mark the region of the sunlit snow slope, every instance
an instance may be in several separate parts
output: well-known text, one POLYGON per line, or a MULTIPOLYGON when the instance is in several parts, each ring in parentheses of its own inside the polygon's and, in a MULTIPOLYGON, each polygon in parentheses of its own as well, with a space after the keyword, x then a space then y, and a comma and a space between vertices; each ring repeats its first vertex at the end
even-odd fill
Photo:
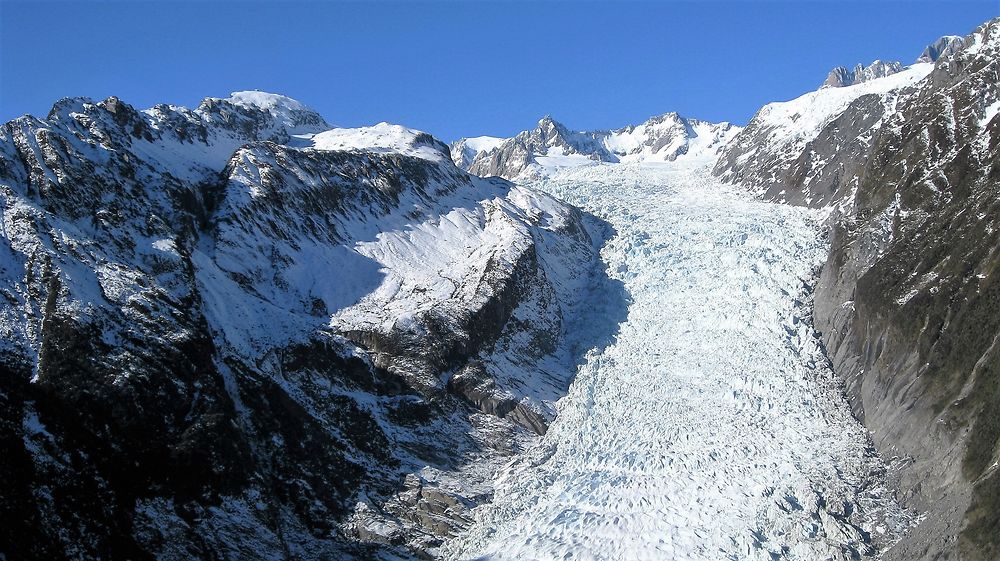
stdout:
POLYGON ((476 510, 476 524, 451 550, 460 559, 654 559, 671 560, 842 559, 872 555, 893 539, 906 522, 881 486, 885 469, 871 452, 866 432, 852 417, 809 323, 809 295, 815 270, 825 253, 816 211, 756 201, 709 178, 703 168, 608 165, 568 171, 538 185, 612 222, 618 234, 602 251, 611 271, 625 283, 633 301, 615 344, 589 357, 560 406, 558 418, 537 446, 499 474, 494 501, 476 510))

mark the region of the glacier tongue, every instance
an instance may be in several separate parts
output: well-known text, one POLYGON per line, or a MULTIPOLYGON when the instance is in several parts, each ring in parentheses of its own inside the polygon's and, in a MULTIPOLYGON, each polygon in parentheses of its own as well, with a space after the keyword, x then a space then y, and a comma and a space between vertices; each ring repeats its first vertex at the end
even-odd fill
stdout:
POLYGON ((449 555, 458 559, 843 559, 873 555, 895 539, 909 521, 884 485, 886 468, 872 452, 866 431, 853 417, 813 333, 809 289, 825 250, 817 211, 756 201, 709 178, 703 167, 609 165, 567 170, 537 185, 610 221, 618 233, 602 251, 611 275, 621 279, 632 296, 629 312, 615 343, 600 353, 592 352, 558 407, 558 418, 535 447, 499 473, 493 502, 478 508, 471 531, 449 545, 449 555))

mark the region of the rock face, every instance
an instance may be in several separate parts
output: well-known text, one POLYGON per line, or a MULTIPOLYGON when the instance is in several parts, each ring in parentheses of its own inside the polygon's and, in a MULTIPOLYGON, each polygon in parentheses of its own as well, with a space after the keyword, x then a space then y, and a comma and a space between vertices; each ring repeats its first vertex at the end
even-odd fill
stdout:
POLYGON ((791 102, 764 107, 717 162, 716 174, 755 188, 767 199, 831 208, 831 251, 816 291, 815 321, 836 369, 844 379, 855 414, 867 424, 882 454, 896 463, 900 492, 906 504, 927 514, 918 527, 885 555, 887 559, 950 559, 983 560, 1000 558, 1000 469, 1000 343, 1000 196, 1000 90, 996 78, 1000 65, 1000 22, 997 18, 962 40, 947 38, 927 48, 936 65, 917 65, 897 74, 857 86, 819 91, 791 102), (809 127, 781 124, 792 112, 809 127), (836 97, 839 90, 856 90, 848 97, 836 97))
POLYGON ((493 150, 506 139, 488 136, 479 136, 481 137, 465 138, 460 139, 450 144, 450 152, 452 160, 459 168, 468 170, 472 163, 479 154, 493 150))
POLYGON ((845 67, 836 67, 831 71, 821 87, 823 88, 834 87, 844 87, 862 83, 881 78, 900 72, 903 68, 900 62, 885 62, 877 60, 867 66, 860 64, 856 65, 852 70, 845 67))
POLYGON ((574 354, 563 341, 573 322, 586 315, 579 295, 604 289, 597 252, 607 229, 564 203, 498 179, 480 180, 453 166, 446 146, 424 133, 386 124, 364 129, 331 129, 321 117, 293 99, 245 91, 226 99, 206 99, 196 110, 162 105, 141 112, 117 100, 62 99, 44 120, 25 115, 0 127, 0 458, 0 550, 7 559, 159 559, 282 558, 325 559, 424 556, 466 521, 463 510, 488 496, 490 467, 516 451, 533 432, 543 432, 574 371, 574 354))
POLYGON ((964 46, 964 38, 960 36, 944 36, 924 49, 921 55, 917 60, 918 63, 931 63, 935 62, 940 58, 951 56, 958 51, 964 46))
POLYGON ((452 147, 452 158, 460 167, 480 176, 497 176, 512 180, 524 180, 542 178, 555 168, 608 163, 622 163, 652 161, 673 161, 681 156, 715 153, 740 129, 728 123, 715 124, 682 117, 674 112, 650 118, 640 125, 632 125, 610 131, 576 132, 547 116, 541 119, 535 129, 522 132, 512 138, 488 144, 480 143, 481 148, 474 152, 469 151, 468 139, 462 139, 452 147))

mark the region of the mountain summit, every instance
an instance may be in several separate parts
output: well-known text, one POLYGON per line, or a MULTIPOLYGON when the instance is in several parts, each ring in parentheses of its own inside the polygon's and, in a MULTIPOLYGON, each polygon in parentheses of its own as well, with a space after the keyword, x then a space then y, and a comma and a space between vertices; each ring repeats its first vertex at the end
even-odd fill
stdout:
POLYGON ((939 58, 950 56, 960 50, 965 45, 965 37, 949 35, 940 38, 932 44, 927 46, 916 62, 921 63, 936 62, 939 58))

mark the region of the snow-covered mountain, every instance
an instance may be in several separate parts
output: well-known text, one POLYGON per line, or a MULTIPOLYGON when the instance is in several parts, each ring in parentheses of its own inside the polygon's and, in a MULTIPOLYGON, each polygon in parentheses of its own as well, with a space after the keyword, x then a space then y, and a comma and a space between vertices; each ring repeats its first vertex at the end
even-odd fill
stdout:
POLYGON ((841 190, 848 188, 841 180, 845 175, 845 168, 863 162, 859 156, 891 113, 902 93, 927 76, 933 68, 933 64, 919 63, 892 75, 846 87, 822 88, 786 102, 771 103, 760 109, 746 126, 722 151, 714 172, 725 180, 740 183, 755 189, 768 199, 821 206, 846 195, 841 190), (799 189, 801 184, 810 184, 808 189, 799 189))
POLYGON ((560 168, 590 165, 599 162, 612 163, 669 162, 686 155, 695 156, 712 153, 722 147, 739 129, 729 123, 715 124, 682 117, 675 113, 666 113, 652 118, 639 125, 631 125, 616 130, 583 132, 573 131, 548 116, 541 119, 536 128, 507 139, 484 137, 458 140, 452 147, 452 158, 460 167, 480 176, 497 176, 513 180, 538 179, 560 168))
POLYGON ((241 92, 224 99, 207 98, 194 110, 162 104, 141 112, 117 99, 62 99, 45 119, 23 116, 0 127, 0 289, 6 304, 0 308, 0 418, 3 424, 3 552, 6 558, 329 558, 424 554, 465 523, 464 510, 489 494, 488 475, 532 434, 544 432, 572 375, 580 341, 573 324, 588 314, 580 294, 613 300, 596 254, 605 233, 603 224, 552 198, 499 180, 475 178, 451 164, 447 146, 422 132, 386 124, 358 129, 335 129, 297 100, 259 92, 241 92))

